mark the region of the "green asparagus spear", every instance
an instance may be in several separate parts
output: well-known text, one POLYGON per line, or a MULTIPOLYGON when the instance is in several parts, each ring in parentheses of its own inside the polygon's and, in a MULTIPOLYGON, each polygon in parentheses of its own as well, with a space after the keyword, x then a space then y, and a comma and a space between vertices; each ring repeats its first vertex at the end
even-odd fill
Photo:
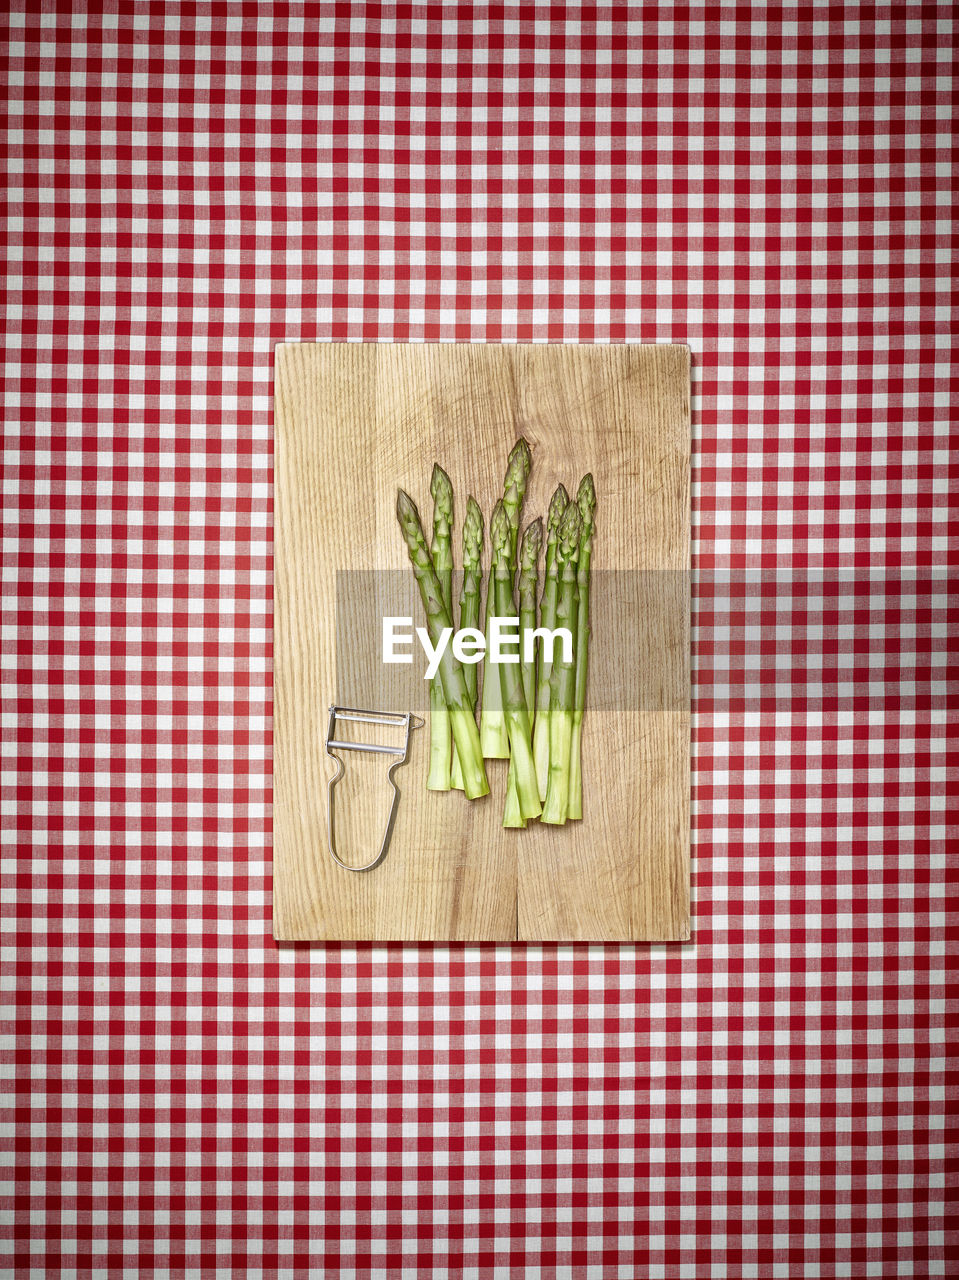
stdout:
MULTIPOLYGON (((514 769, 519 811, 522 819, 537 817, 541 810, 532 755, 529 718, 518 661, 511 663, 501 662, 498 669, 501 687, 503 714, 505 720, 511 757, 514 769)), ((503 500, 496 503, 490 522, 490 534, 492 553, 491 575, 494 591, 495 615, 501 617, 516 617, 512 594, 512 573, 510 559, 510 523, 503 500)), ((495 677, 496 667, 491 664, 489 670, 495 677)))
MULTIPOLYGON (((543 537, 543 521, 538 519, 525 529, 520 549, 517 588, 519 607, 519 626, 521 655, 524 651, 524 635, 536 627, 538 567, 543 537)), ((516 789, 514 761, 511 757, 508 774, 506 800, 503 823, 504 827, 525 825, 520 813, 518 794, 516 789)), ((535 696, 535 662, 527 662, 521 657, 520 670, 527 710, 531 725, 534 712, 535 696)))
POLYGON ((576 625, 574 705, 571 738, 568 819, 582 819, 582 807, 581 734, 586 695, 588 648, 590 632, 589 615, 591 556, 596 496, 592 474, 586 474, 580 483, 576 500, 582 521, 577 569, 577 621, 576 625))
MULTIPOLYGON (((441 591, 443 603, 448 615, 452 618, 452 571, 453 567, 451 537, 453 514, 453 491, 449 475, 436 463, 432 472, 431 489, 434 506, 431 552, 434 567, 441 591)), ((431 790, 448 791, 451 787, 451 735, 450 718, 440 679, 434 678, 430 686, 430 761, 426 787, 431 790)))
MULTIPOLYGON (((546 823, 563 824, 568 817, 570 752, 575 685, 575 652, 569 662, 561 645, 559 655, 555 655, 550 680, 549 741, 549 773, 547 791, 541 819, 546 823)), ((577 565, 582 518, 577 504, 570 502, 560 525, 556 549, 558 582, 555 626, 567 628, 575 638, 577 606, 577 565)))
MULTIPOLYGON (((439 674, 449 713, 453 741, 456 745, 462 767, 465 793, 470 800, 487 794, 489 789, 475 720, 462 667, 454 659, 451 648, 447 646, 440 661, 439 674)), ((417 508, 408 494, 399 489, 396 504, 397 517, 404 536, 424 607, 430 636, 435 646, 443 628, 452 626, 450 615, 443 601, 442 588, 434 567, 417 508)))
MULTIPOLYGON (((528 526, 524 533, 520 552, 517 585, 521 640, 525 630, 533 631, 537 624, 537 594, 539 561, 543 542, 543 520, 539 518, 528 526)), ((532 720, 535 703, 535 662, 521 661, 521 671, 528 712, 532 720)))
POLYGON ((509 456, 507 470, 504 480, 504 490, 503 503, 509 522, 510 540, 509 551, 511 570, 515 576, 519 523, 532 461, 530 448, 527 441, 521 437, 514 446, 509 456))
MULTIPOLYGON (((549 718, 551 659, 547 657, 546 647, 541 643, 538 656, 536 702, 533 745, 540 799, 545 800, 547 790, 549 766, 549 718)), ((569 495, 561 483, 552 496, 547 516, 546 548, 543 592, 540 607, 540 624, 542 628, 553 629, 555 625, 557 586, 556 545, 560 523, 569 502, 569 495)))
MULTIPOLYGON (((484 525, 482 512, 471 495, 467 502, 463 531, 463 577, 460 598, 460 629, 478 629, 482 578, 482 556, 484 525)), ((463 663, 463 669, 471 704, 475 711, 477 688, 477 664, 463 663)), ((454 749, 451 778, 451 787, 463 790, 462 770, 457 753, 454 749)))
MULTIPOLYGON (((528 443, 521 437, 511 450, 504 479, 504 494, 502 499, 508 532, 508 557, 510 610, 506 616, 516 616, 512 601, 518 525, 531 464, 531 455, 528 443)), ((484 678, 480 732, 484 756, 488 758, 505 758, 510 754, 499 684, 494 671, 494 679, 484 678)), ((486 610, 487 633, 489 618, 497 611, 493 609, 495 592, 488 588, 486 610)), ((488 663, 486 668, 487 674, 490 668, 488 663)))
MULTIPOLYGON (((484 522, 482 512, 471 495, 468 499, 463 532, 463 581, 460 602, 460 629, 477 628, 479 623, 482 576, 482 557, 484 537, 484 522)), ((464 664, 464 673, 468 689, 475 705, 477 686, 477 664, 464 664)))

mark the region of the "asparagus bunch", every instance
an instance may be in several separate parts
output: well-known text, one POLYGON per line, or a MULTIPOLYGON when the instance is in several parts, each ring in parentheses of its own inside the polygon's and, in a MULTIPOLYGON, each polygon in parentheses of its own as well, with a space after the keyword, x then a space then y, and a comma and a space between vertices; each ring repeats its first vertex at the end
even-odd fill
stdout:
MULTIPOLYGON (((484 524, 481 510, 472 495, 468 498, 463 530, 463 578, 460 599, 460 629, 478 629, 482 579, 482 555, 484 535, 484 524)), ((477 690, 477 664, 465 664, 463 668, 471 705, 475 710, 477 690)), ((451 784, 454 789, 463 790, 462 768, 459 762, 458 752, 454 751, 451 784)))
MULTIPOLYGON (((536 668, 534 661, 526 662, 523 652, 523 636, 536 628, 538 567, 543 538, 543 519, 537 519, 525 529, 520 549, 517 588, 519 603, 519 632, 521 649, 520 672, 529 721, 532 725, 535 708, 535 690, 536 668)), ((515 757, 511 756, 507 780, 507 791, 503 822, 504 827, 524 826, 516 784, 515 757)))
MULTIPOLYGON (((503 616, 514 616, 513 603, 513 580, 516 568, 516 550, 519 521, 531 465, 531 455, 528 443, 520 437, 510 453, 504 479, 503 510, 506 521, 505 561, 502 570, 508 573, 508 587, 509 607, 503 616)), ((483 686, 480 734, 484 758, 507 758, 510 753, 499 681, 490 678, 488 668, 483 686)), ((486 610, 487 631, 490 616, 494 616, 493 601, 494 592, 488 588, 486 610)), ((497 603, 495 615, 502 614, 497 603)))
MULTIPOLYGON (((447 646, 440 661, 439 675, 449 714, 452 739, 456 747, 462 771, 465 795, 472 799, 488 794, 489 790, 478 733, 463 667, 454 659, 451 649, 447 646)), ((442 629, 452 625, 415 502, 401 489, 397 496, 396 512, 420 591, 432 644, 436 644, 442 629)))
MULTIPOLYGON (((440 587, 443 604, 448 615, 452 618, 452 576, 453 564, 451 540, 453 517, 453 489, 448 475, 438 464, 434 464, 431 487, 434 506, 431 554, 434 568, 440 587)), ((427 789, 446 791, 451 789, 451 748, 452 744, 450 718, 441 682, 435 678, 430 683, 430 756, 427 789)))
MULTIPOLYGON (((430 691, 431 741, 428 787, 437 790, 462 789, 470 800, 489 793, 484 758, 509 758, 503 826, 522 827, 533 817, 554 825, 582 817, 581 743, 587 680, 591 563, 596 495, 592 475, 584 475, 573 502, 562 484, 554 491, 545 523, 539 518, 527 525, 517 554, 519 524, 532 460, 528 444, 521 438, 510 453, 502 495, 490 518, 491 555, 485 617, 487 636, 491 617, 518 619, 521 652, 511 662, 487 663, 479 729, 475 717, 478 694, 477 665, 456 661, 451 644, 444 647, 430 691), (524 634, 536 630, 539 561, 545 540, 544 586, 539 603, 539 632, 565 629, 573 639, 572 649, 560 643, 558 652, 542 638, 535 660, 525 661, 524 634)), ((433 644, 453 623, 452 576, 453 490, 448 474, 437 464, 432 474, 433 520, 431 541, 428 545, 416 506, 402 489, 397 496, 397 515, 420 591, 433 644)), ((459 628, 479 629, 484 531, 482 512, 471 495, 467 503, 463 529, 463 581, 459 602, 459 628)))

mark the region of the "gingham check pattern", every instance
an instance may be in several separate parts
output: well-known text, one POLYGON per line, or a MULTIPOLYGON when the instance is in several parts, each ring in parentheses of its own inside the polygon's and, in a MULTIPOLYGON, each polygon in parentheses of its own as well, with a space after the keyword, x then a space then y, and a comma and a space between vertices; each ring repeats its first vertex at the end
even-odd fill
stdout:
POLYGON ((956 660, 947 651, 958 513, 952 453, 955 55, 951 6, 567 6, 113 4, 7 11, 3 742, 5 1264, 12 1276, 764 1278, 954 1275, 955 1067, 945 1021, 956 986, 947 841, 956 839, 956 660), (278 340, 688 342, 694 355, 694 941, 688 945, 616 947, 278 947, 271 941, 271 363, 278 340))

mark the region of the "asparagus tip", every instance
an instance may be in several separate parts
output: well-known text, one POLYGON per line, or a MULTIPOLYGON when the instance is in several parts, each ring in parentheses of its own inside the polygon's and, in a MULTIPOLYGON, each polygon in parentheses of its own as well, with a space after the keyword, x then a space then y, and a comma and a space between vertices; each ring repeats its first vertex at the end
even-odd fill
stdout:
POLYGON ((529 444, 522 435, 513 446, 508 457, 507 474, 508 479, 511 474, 515 475, 517 471, 522 473, 522 479, 525 488, 525 479, 531 469, 532 457, 529 444))
POLYGON ((508 532, 509 518, 502 499, 498 499, 491 514, 489 524, 491 540, 496 543, 502 539, 508 532))
POLYGON ((570 502, 564 513, 559 530, 559 537, 561 541, 574 542, 579 538, 582 522, 582 517, 578 504, 570 502))
POLYGON ((539 517, 528 525, 524 532, 521 546, 529 552, 534 550, 537 556, 542 543, 543 535, 543 519, 539 517))
POLYGON ((431 493, 435 498, 438 490, 445 492, 447 491, 452 492, 452 483, 448 474, 438 463, 434 463, 431 479, 431 493))
POLYGON ((551 541, 554 539, 563 515, 569 504, 569 496, 564 485, 560 483, 552 495, 547 514, 547 526, 548 536, 551 541))

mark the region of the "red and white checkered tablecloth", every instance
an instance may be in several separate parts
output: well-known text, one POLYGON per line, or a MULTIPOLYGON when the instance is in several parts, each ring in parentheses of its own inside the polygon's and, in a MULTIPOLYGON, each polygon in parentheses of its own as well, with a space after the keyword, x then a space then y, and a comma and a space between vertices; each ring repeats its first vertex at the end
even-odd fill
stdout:
POLYGON ((3 1268, 16 1277, 566 1277, 581 1280, 955 1276, 956 1062, 946 1020, 955 992, 957 721, 955 572, 959 511, 949 415, 954 397, 954 6, 200 4, 15 4, 4 11, 6 218, 3 564, 3 1268), (278 946, 271 940, 271 359, 275 342, 296 340, 688 342, 694 366, 693 942, 674 946, 484 947, 278 946))

